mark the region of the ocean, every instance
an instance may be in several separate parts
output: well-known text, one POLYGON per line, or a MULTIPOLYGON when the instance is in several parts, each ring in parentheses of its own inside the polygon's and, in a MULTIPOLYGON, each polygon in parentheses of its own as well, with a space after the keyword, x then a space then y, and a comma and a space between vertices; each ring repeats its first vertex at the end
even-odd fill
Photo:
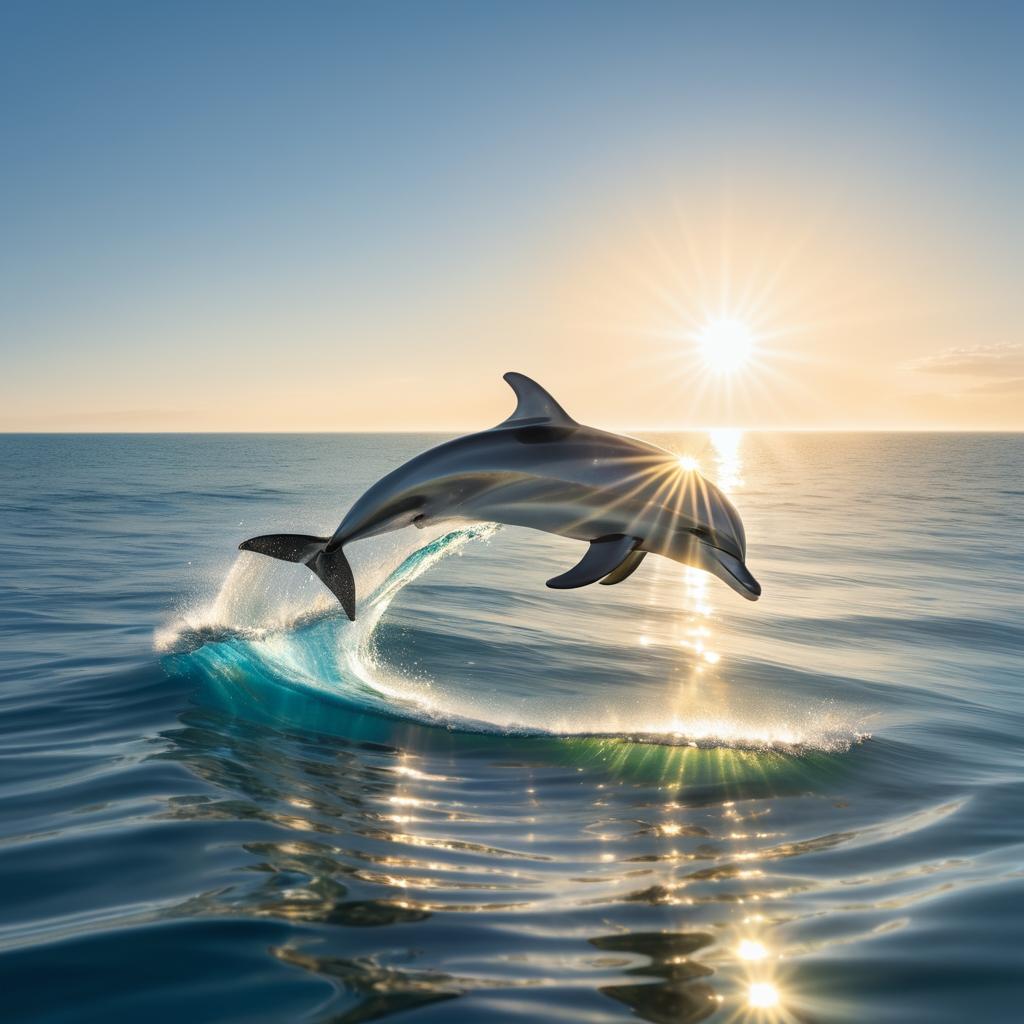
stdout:
POLYGON ((711 577, 652 556, 622 585, 555 593, 543 583, 579 559, 579 543, 484 523, 405 531, 349 547, 361 601, 353 624, 308 570, 235 550, 242 539, 263 532, 331 533, 352 501, 375 479, 441 437, 420 435, 0 435, 0 1015, 5 1022, 484 1022, 1010 1022, 1024 1019, 1024 436, 1004 434, 709 433, 650 435, 652 440, 697 460, 741 510, 762 600, 749 604, 711 577))

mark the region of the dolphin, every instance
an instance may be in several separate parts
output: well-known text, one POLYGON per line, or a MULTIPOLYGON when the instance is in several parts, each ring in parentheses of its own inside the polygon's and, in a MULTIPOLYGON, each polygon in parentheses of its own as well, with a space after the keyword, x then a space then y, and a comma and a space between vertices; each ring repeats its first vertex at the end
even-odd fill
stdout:
POLYGON ((376 482, 356 501, 331 537, 290 534, 258 535, 239 544, 240 549, 308 566, 339 600, 350 620, 356 619, 355 580, 343 550, 348 543, 410 526, 422 527, 445 520, 475 520, 530 528, 586 542, 589 546, 576 566, 546 582, 553 589, 572 589, 595 583, 618 584, 632 574, 649 552, 712 573, 748 600, 757 600, 762 589, 745 565, 746 539, 739 513, 721 491, 667 450, 646 442, 586 426, 574 421, 545 389, 521 373, 504 374, 518 401, 513 414, 493 428, 453 439, 418 455, 376 482))

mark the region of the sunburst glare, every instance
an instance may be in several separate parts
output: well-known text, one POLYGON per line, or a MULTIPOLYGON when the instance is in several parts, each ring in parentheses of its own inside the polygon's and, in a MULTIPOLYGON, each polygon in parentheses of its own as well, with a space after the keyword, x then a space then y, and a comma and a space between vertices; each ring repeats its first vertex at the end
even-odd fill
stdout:
POLYGON ((703 363, 712 373, 724 375, 733 374, 741 370, 748 364, 755 348, 755 334, 747 323, 734 317, 721 317, 709 321, 700 328, 695 337, 703 363))
POLYGON ((763 1009, 775 1007, 779 1002, 778 990, 769 982, 755 982, 748 987, 748 1005, 752 1008, 763 1009))
POLYGON ((768 954, 766 947, 760 941, 749 939, 744 939, 739 944, 737 948, 737 954, 741 959, 751 961, 763 960, 768 954))

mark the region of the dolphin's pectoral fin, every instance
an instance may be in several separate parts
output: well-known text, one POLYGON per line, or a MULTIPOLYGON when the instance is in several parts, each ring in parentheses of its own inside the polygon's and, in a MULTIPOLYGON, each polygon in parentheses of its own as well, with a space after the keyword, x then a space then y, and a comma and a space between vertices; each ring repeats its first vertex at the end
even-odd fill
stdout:
POLYGON ((638 550, 632 550, 619 565, 616 569, 599 581, 603 585, 612 585, 622 582, 635 572, 643 560, 647 552, 638 550))
POLYGON ((635 537, 619 534, 615 534, 593 540, 580 562, 566 573, 548 580, 546 586, 555 589, 572 589, 595 583, 617 570, 630 555, 635 547, 640 541, 635 537))
POLYGON ((513 372, 503 374, 503 379, 512 387, 517 399, 516 410, 498 426, 527 426, 544 424, 553 426, 576 427, 576 423, 547 391, 534 381, 522 374, 513 372))

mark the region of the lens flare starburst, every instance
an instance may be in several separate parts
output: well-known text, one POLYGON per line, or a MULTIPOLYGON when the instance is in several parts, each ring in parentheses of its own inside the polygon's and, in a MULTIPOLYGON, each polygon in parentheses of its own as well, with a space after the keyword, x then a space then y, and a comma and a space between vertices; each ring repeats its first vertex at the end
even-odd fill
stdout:
POLYGON ((755 1009, 767 1009, 776 1007, 779 1003, 779 995, 775 986, 768 982, 755 982, 748 987, 748 1005, 755 1009))
POLYGON ((702 360, 708 370, 717 375, 728 375, 737 373, 748 364, 755 349, 756 339, 755 334, 749 325, 741 319, 726 316, 708 320, 696 333, 694 338, 702 360))

